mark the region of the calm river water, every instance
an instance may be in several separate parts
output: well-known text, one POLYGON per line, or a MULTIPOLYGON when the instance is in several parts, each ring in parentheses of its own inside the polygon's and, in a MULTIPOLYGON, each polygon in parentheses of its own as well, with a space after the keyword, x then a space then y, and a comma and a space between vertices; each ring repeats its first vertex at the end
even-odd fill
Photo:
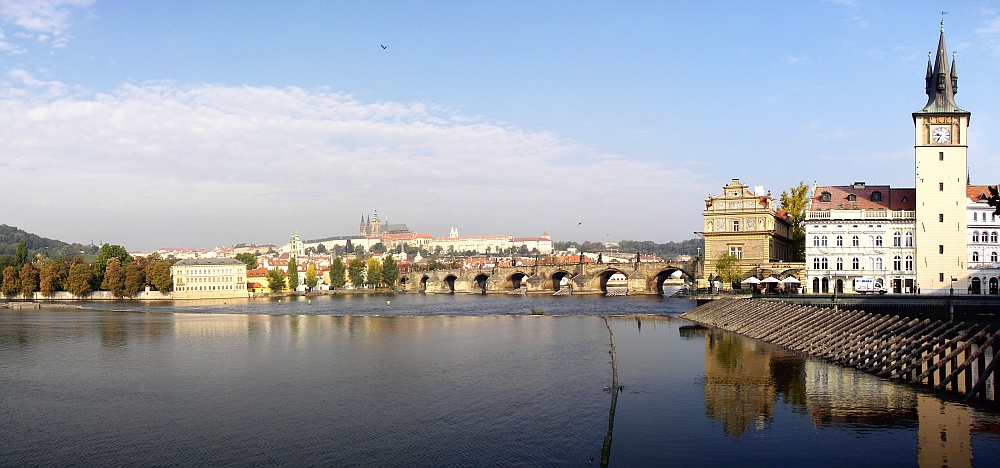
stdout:
POLYGON ((617 401, 610 466, 869 466, 1000 466, 1000 414, 975 408, 727 333, 697 327, 675 316, 694 306, 690 301, 666 298, 522 297, 400 295, 170 304, 90 304, 95 310, 0 310, 0 466, 51 465, 108 466, 134 465, 531 466, 598 466, 608 423, 611 376, 609 332, 601 315, 610 315, 622 391, 617 401), (545 316, 531 316, 531 309, 545 309, 545 316))

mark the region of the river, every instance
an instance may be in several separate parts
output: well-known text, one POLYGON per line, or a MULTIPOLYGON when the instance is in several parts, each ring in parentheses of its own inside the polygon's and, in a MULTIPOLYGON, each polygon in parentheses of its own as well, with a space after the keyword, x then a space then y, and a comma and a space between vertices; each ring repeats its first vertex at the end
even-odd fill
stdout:
POLYGON ((608 423, 611 378, 610 339, 603 317, 607 315, 614 335, 620 384, 609 466, 842 466, 846 464, 896 466, 1000 466, 1000 415, 992 410, 972 407, 725 332, 703 329, 675 316, 694 306, 689 300, 654 297, 624 298, 511 296, 376 295, 288 300, 216 301, 152 304, 122 302, 86 304, 94 309, 0 310, 0 466, 49 465, 87 466, 294 465, 361 466, 598 466, 608 423))

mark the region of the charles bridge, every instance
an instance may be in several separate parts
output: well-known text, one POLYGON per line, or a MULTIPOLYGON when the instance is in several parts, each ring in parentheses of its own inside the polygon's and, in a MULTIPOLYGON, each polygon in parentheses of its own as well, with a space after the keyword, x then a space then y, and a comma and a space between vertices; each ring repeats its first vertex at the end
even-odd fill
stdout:
POLYGON ((704 265, 699 259, 687 261, 614 263, 546 264, 507 267, 414 271, 401 275, 398 281, 400 290, 404 292, 415 292, 448 294, 455 293, 489 293, 608 294, 617 293, 657 295, 663 294, 663 282, 676 272, 681 272, 684 277, 691 279, 702 276, 704 265), (615 273, 620 273, 628 279, 619 285, 612 281, 612 287, 607 283, 615 273))

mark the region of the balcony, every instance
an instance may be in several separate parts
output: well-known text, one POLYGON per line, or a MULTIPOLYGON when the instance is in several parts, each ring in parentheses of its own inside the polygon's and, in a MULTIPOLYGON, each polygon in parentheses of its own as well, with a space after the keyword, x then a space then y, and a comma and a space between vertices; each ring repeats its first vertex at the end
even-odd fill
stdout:
POLYGON ((826 211, 808 211, 806 214, 806 220, 906 220, 915 220, 915 211, 860 210, 830 210, 826 211))

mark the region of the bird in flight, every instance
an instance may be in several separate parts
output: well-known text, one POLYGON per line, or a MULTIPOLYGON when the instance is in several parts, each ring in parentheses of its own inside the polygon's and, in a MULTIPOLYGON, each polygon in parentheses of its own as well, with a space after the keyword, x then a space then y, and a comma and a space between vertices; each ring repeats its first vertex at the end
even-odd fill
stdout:
POLYGON ((387 46, 383 45, 380 44, 383 50, 387 48, 387 46))
POLYGON ((582 222, 578 222, 578 225, 582 225, 582 222))

